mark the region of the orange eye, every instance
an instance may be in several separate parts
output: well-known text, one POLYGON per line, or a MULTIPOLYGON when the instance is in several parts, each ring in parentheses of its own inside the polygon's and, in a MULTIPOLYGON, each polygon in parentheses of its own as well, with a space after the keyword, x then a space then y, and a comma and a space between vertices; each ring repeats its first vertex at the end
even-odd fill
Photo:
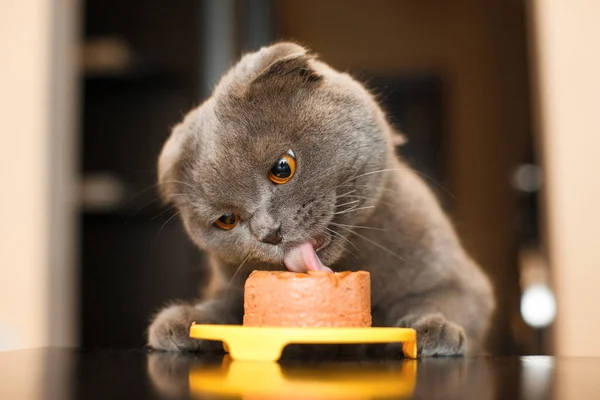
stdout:
POLYGON ((285 154, 273 165, 268 174, 269 179, 276 184, 283 184, 289 181, 293 176, 295 172, 296 168, 296 161, 294 153, 290 150, 285 154))
POLYGON ((236 214, 232 213, 229 213, 225 214, 215 221, 215 225, 220 228, 224 230, 229 230, 235 227, 239 221, 239 216, 236 214))

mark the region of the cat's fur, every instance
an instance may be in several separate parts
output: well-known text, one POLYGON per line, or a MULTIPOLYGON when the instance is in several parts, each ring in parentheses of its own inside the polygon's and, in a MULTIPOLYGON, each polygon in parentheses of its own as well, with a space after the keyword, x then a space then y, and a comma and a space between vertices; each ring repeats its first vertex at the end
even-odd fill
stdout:
POLYGON ((243 281, 253 269, 284 269, 282 260, 285 249, 316 237, 324 238, 327 246, 318 253, 324 264, 336 271, 365 269, 371 273, 373 324, 381 326, 411 327, 417 329, 419 353, 423 355, 457 355, 480 350, 494 306, 492 288, 487 278, 463 249, 451 224, 428 187, 394 152, 394 133, 377 103, 364 87, 347 75, 336 71, 317 59, 304 48, 292 43, 279 43, 243 57, 223 78, 208 101, 192 111, 175 127, 159 158, 159 181, 165 198, 176 205, 186 229, 195 243, 209 254, 212 278, 204 300, 196 304, 173 305, 161 311, 149 327, 148 342, 152 348, 167 350, 206 350, 211 343, 189 339, 188 330, 192 322, 203 323, 238 324, 243 320, 243 281), (294 150, 298 163, 296 174, 287 184, 275 185, 266 178, 269 168, 289 149, 294 150), (242 220, 233 230, 225 231, 214 226, 214 221, 224 213, 238 212, 242 220), (258 239, 280 222, 283 241, 280 245, 265 244, 258 239), (228 288, 233 275, 247 257, 241 270, 228 288))

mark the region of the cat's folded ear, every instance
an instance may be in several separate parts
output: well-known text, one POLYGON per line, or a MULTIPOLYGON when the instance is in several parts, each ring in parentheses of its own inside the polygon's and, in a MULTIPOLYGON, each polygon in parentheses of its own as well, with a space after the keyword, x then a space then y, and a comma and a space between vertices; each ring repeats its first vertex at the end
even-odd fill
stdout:
POLYGON ((178 175, 179 165, 181 161, 181 152, 183 148, 185 136, 185 129, 182 122, 172 129, 172 133, 163 146, 158 161, 157 171, 158 175, 158 186, 160 194, 166 203, 172 202, 174 190, 175 181, 179 180, 178 175))
POLYGON ((321 80, 322 76, 315 71, 310 64, 310 60, 316 58, 310 51, 294 43, 282 42, 269 47, 262 50, 263 54, 261 58, 261 68, 252 83, 261 83, 276 78, 291 77, 300 79, 306 83, 313 83, 321 80))

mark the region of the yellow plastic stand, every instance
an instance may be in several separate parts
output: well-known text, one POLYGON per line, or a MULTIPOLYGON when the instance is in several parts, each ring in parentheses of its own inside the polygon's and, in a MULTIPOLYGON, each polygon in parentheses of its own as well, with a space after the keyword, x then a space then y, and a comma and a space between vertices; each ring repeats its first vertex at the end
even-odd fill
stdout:
POLYGON ((278 363, 233 361, 226 357, 221 365, 211 367, 207 366, 196 367, 190 371, 189 378, 190 391, 193 396, 201 396, 207 394, 222 396, 237 396, 243 398, 272 399, 340 399, 401 398, 413 396, 416 381, 417 367, 415 360, 398 360, 386 363, 335 363, 306 366, 282 366, 278 363))
POLYGON ((348 344, 371 343, 388 343, 399 342, 403 343, 403 352, 406 358, 417 358, 416 331, 408 328, 386 328, 382 327, 350 328, 320 328, 254 327, 231 325, 213 325, 193 324, 190 329, 190 337, 198 339, 222 341, 225 349, 234 360, 249 361, 278 361, 285 346, 289 344, 348 344))

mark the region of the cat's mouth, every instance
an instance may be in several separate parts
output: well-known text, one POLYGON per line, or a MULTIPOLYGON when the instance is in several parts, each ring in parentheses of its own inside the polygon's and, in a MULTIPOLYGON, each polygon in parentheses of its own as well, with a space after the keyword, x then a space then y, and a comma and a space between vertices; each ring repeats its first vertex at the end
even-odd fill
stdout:
POLYGON ((333 272, 329 267, 324 266, 316 252, 326 246, 325 240, 312 240, 294 246, 286 250, 283 261, 284 264, 289 271, 296 272, 319 271, 333 272))

